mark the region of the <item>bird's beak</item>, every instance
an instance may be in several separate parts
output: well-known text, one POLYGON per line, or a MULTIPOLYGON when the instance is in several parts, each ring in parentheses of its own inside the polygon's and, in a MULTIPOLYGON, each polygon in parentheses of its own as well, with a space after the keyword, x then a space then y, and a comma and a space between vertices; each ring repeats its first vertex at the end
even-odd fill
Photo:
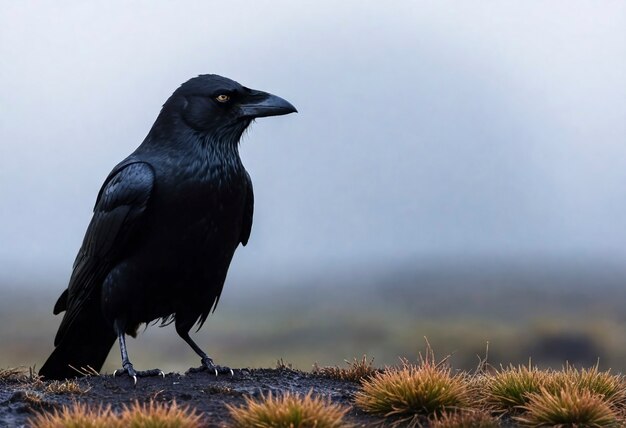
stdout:
POLYGON ((251 119, 263 117, 284 115, 297 112, 297 109, 290 103, 284 99, 269 93, 258 91, 254 91, 247 97, 248 98, 239 105, 242 117, 251 119))

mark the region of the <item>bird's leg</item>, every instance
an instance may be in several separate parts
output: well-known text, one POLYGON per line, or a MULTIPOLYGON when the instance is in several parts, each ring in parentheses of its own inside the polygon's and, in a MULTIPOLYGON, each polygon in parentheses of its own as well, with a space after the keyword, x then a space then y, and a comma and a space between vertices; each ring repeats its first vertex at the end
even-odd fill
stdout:
POLYGON ((125 333, 118 333, 118 337, 120 348, 122 360, 122 369, 114 371, 113 375, 114 377, 119 374, 126 374, 134 380, 134 384, 138 383, 137 382, 137 377, 144 377, 162 375, 160 376, 166 377, 163 371, 159 369, 155 369, 140 371, 136 371, 133 366, 129 359, 126 345, 125 340, 125 333))
POLYGON ((197 368, 190 368, 189 372, 193 373, 196 372, 205 371, 214 372, 216 376, 220 373, 234 375, 233 370, 229 368, 224 366, 220 366, 216 365, 210 357, 192 340, 187 331, 182 331, 177 328, 177 331, 179 335, 186 343, 190 345, 193 350, 201 357, 202 366, 197 368))

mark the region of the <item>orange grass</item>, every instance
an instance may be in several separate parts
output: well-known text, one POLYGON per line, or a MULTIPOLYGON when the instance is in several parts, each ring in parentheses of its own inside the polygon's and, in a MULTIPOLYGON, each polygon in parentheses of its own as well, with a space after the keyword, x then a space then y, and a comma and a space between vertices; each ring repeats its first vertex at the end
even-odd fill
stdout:
POLYGON ((90 387, 83 387, 75 380, 67 380, 63 381, 53 381, 44 385, 43 390, 45 393, 56 394, 83 394, 89 391, 90 387))
POLYGON ((373 365, 373 358, 368 361, 367 356, 363 355, 361 359, 354 358, 353 361, 345 360, 348 367, 342 368, 337 366, 333 367, 320 367, 316 364, 314 364, 313 373, 325 377, 347 381, 357 382, 370 377, 379 371, 373 365))
POLYGON ((26 382, 30 380, 29 371, 24 368, 7 368, 5 369, 0 369, 0 382, 26 382))
POLYGON ((65 406, 60 410, 56 410, 51 413, 41 413, 30 419, 29 423, 31 428, 108 428, 106 427, 116 428, 120 427, 117 419, 110 409, 110 406, 93 408, 81 403, 77 403, 71 406, 65 406))
POLYGON ((136 402, 130 406, 126 406, 118 416, 111 410, 110 406, 90 407, 84 404, 76 403, 71 406, 65 406, 60 410, 49 413, 43 413, 36 416, 29 421, 32 428, 167 428, 200 428, 200 416, 186 407, 180 407, 175 402, 169 405, 153 403, 143 404, 136 402))
POLYGON ((451 369, 446 366, 436 364, 430 358, 422 361, 417 365, 409 364, 405 362, 401 368, 389 368, 385 372, 374 374, 371 378, 362 381, 362 389, 355 394, 355 404, 364 411, 389 416, 403 416, 426 415, 467 407, 469 403, 470 386, 467 374, 452 374, 451 369))
POLYGON ((600 395, 604 400, 612 404, 619 405, 625 404, 626 400, 626 384, 622 375, 611 374, 610 371, 600 371, 597 365, 587 369, 578 369, 568 364, 562 370, 551 374, 548 378, 546 384, 546 389, 551 392, 554 393, 568 387, 572 387, 579 390, 587 390, 594 394, 600 395))
POLYGON ((348 409, 330 402, 330 400, 319 397, 314 397, 311 390, 306 396, 301 396, 287 392, 279 396, 274 396, 270 393, 267 397, 257 400, 249 397, 245 398, 245 404, 240 407, 227 404, 228 409, 233 420, 233 427, 242 428, 254 427, 259 428, 341 428, 352 426, 343 420, 348 409))
POLYGON ((583 390, 570 386, 555 392, 551 392, 542 387, 540 392, 529 394, 528 404, 522 407, 527 413, 514 419, 526 425, 539 427, 544 426, 602 427, 618 426, 617 414, 610 404, 605 401, 601 396, 588 390, 583 390))
POLYGON ((511 366, 504 368, 492 375, 487 375, 481 378, 480 387, 483 397, 483 401, 488 409, 497 412, 509 412, 516 411, 518 407, 527 404, 529 398, 529 394, 539 392, 541 388, 546 384, 547 380, 551 374, 546 371, 542 371, 532 366, 529 362, 528 366, 511 366))
POLYGON ((498 420, 485 412, 480 411, 466 410, 468 411, 452 412, 445 412, 440 415, 436 415, 431 419, 429 427, 432 428, 496 428, 500 426, 498 420))

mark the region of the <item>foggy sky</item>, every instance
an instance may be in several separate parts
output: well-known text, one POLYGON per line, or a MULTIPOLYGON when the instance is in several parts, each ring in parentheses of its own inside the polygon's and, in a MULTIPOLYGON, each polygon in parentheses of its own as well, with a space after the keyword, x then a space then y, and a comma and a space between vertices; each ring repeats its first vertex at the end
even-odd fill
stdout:
POLYGON ((255 185, 255 217, 250 243, 237 251, 230 274, 236 278, 329 270, 341 266, 381 265, 426 257, 453 258, 479 256, 588 257, 626 259, 626 3, 617 1, 479 2, 410 1, 388 3, 360 1, 153 2, 1 2, 0 23, 0 286, 60 277, 65 282, 89 220, 98 189, 112 167, 140 145, 166 99, 179 84, 198 74, 217 73, 285 98, 298 108, 299 114, 256 121, 242 142, 241 155, 255 185))

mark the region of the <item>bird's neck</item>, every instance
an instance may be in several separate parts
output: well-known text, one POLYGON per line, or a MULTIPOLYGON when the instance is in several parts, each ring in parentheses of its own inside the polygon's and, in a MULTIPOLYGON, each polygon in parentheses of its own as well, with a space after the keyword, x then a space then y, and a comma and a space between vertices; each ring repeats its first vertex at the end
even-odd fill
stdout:
POLYGON ((241 133, 223 132, 205 133, 199 132, 188 127, 160 127, 154 126, 136 152, 136 154, 144 153, 161 157, 165 152, 169 158, 181 160, 185 158, 199 165, 221 165, 236 169, 243 168, 239 153, 239 141, 241 133))
POLYGON ((197 138, 195 142, 195 150, 198 156, 204 156, 211 163, 221 163, 228 164, 234 167, 238 167, 242 165, 239 153, 239 137, 221 138, 217 138, 214 136, 202 135, 197 138))

